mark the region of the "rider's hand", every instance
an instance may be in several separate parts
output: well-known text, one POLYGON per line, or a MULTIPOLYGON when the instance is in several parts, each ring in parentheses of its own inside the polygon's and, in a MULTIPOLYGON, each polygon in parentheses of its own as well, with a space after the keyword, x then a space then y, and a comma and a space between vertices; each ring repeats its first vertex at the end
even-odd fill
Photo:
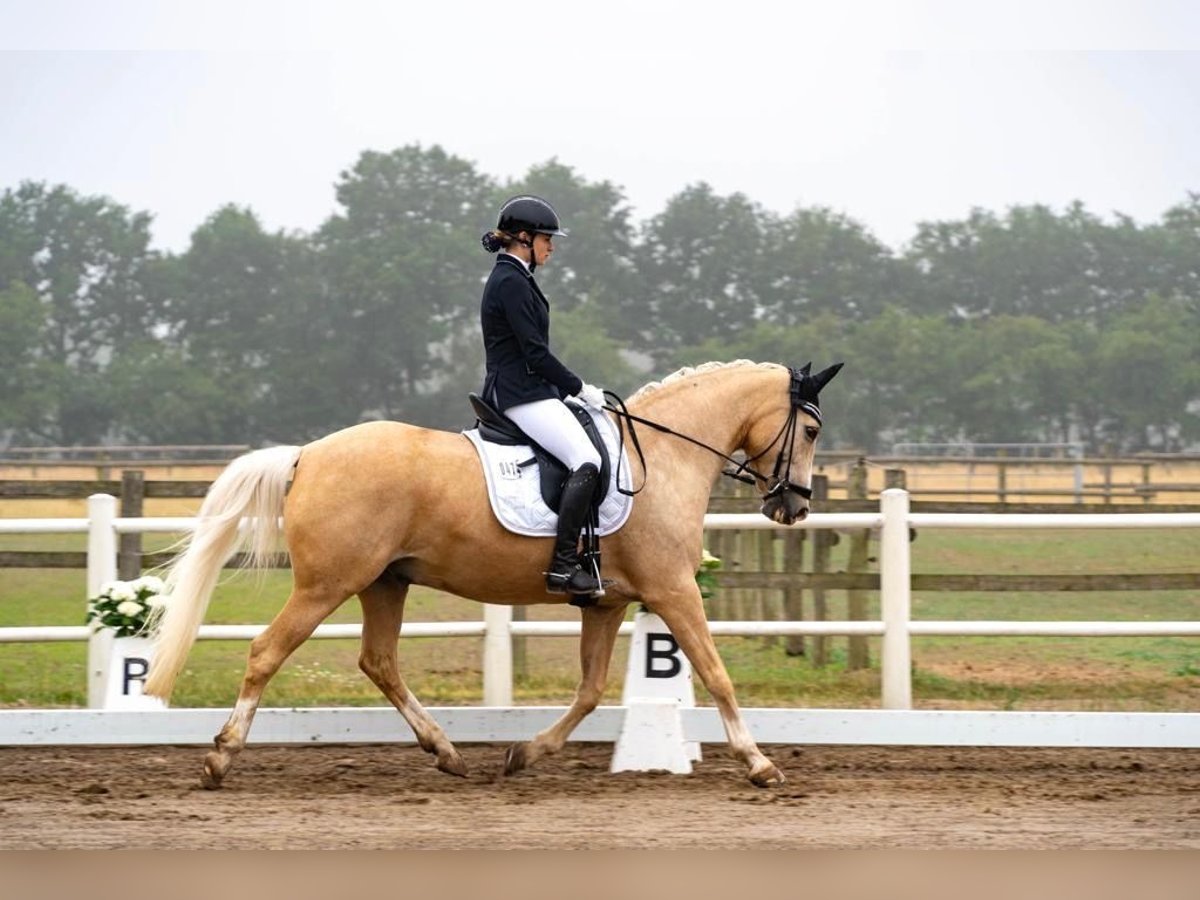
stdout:
POLYGON ((601 389, 593 385, 585 383, 579 392, 576 396, 587 406, 597 409, 602 409, 605 405, 605 399, 601 389))

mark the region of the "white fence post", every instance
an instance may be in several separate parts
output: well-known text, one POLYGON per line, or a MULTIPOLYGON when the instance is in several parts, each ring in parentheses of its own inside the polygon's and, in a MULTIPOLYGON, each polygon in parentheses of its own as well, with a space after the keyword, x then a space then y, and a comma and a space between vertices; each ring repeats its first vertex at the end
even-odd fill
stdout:
POLYGON ((512 621, 512 608, 506 605, 484 604, 485 633, 483 657, 483 702, 485 706, 498 707, 507 707, 512 705, 513 692, 512 687, 513 670, 512 665, 512 639, 510 625, 512 621))
POLYGON ((882 686, 882 705, 884 709, 908 710, 912 708, 910 619, 911 615, 911 570, 909 528, 909 494, 902 489, 890 488, 881 493, 882 518, 880 559, 881 607, 884 629, 881 652, 882 686))
MULTIPOLYGON (((98 595, 104 584, 117 578, 116 558, 117 544, 114 526, 117 510, 117 498, 106 494, 96 494, 88 497, 87 504, 89 523, 87 550, 87 595, 89 599, 98 595)), ((88 707, 103 708, 107 685, 108 665, 112 647, 113 637, 110 628, 92 632, 88 641, 87 664, 88 681, 87 686, 88 707)))

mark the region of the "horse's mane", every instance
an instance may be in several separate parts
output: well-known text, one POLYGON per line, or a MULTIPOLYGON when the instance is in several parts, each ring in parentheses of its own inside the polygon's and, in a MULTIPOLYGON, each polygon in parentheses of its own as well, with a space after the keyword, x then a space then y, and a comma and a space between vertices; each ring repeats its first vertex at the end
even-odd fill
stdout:
POLYGON ((747 367, 768 368, 778 368, 778 363, 761 363, 746 359, 740 359, 728 362, 710 361, 694 367, 686 366, 665 377, 660 381, 650 382, 640 388, 629 398, 629 403, 641 399, 655 392, 692 376, 720 369, 747 367))

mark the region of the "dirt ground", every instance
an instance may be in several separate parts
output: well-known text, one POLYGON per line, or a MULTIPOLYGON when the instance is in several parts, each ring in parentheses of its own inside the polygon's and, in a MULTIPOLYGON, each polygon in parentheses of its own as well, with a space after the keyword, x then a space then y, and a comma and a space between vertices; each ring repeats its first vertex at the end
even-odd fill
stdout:
POLYGON ((194 747, 90 748, 0 748, 0 848, 387 848, 1200 848, 1200 752, 1181 750, 1106 750, 796 747, 765 747, 790 777, 787 785, 773 789, 754 789, 722 745, 704 746, 704 759, 691 776, 607 772, 612 745, 570 744, 561 754, 516 777, 502 777, 503 747, 478 745, 460 747, 473 773, 464 780, 436 772, 427 756, 412 747, 376 746, 250 747, 240 756, 221 791, 204 791, 197 778, 204 750, 194 747))

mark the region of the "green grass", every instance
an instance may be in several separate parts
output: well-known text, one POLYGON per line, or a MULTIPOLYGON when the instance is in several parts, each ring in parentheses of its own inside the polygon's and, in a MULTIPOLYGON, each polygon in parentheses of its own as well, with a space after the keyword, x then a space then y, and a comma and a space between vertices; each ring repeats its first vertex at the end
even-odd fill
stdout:
MULTIPOLYGON (((1028 638, 924 637, 913 639, 914 695, 918 708, 1194 710, 1200 703, 1200 641, 1190 638, 1028 638)), ((963 573, 1186 572, 1200 566, 1200 535, 1193 531, 960 532, 923 531, 913 545, 913 572, 963 573)), ((879 703, 878 641, 870 641, 872 669, 847 671, 845 638, 828 638, 829 664, 818 668, 805 656, 787 656, 783 639, 720 638, 718 643, 743 706, 874 707, 879 703)), ((917 619, 1100 620, 1200 619, 1200 595, 1193 591, 1046 594, 930 593, 914 594, 913 613, 917 619)), ((302 646, 269 686, 264 705, 379 705, 386 702, 357 669, 357 641, 313 640, 302 646)), ((85 703, 84 644, 0 644, 0 706, 81 706, 85 703)), ((401 640, 401 668, 410 686, 426 705, 470 704, 480 702, 482 640, 475 637, 401 640)), ((85 604, 83 570, 0 570, 0 625, 82 625, 85 604)), ((202 641, 195 645, 174 697, 175 706, 231 706, 236 696, 245 660, 246 642, 202 641)), ((576 640, 568 638, 527 639, 527 666, 514 680, 517 703, 564 703, 571 697, 578 677, 576 640)), ((259 583, 253 576, 233 577, 217 588, 206 623, 266 623, 278 612, 289 590, 290 573, 273 571, 259 583)), ((472 620, 482 617, 480 605, 416 587, 407 602, 407 621, 472 620)), ((2 536, 0 549, 82 550, 82 536, 2 536)), ((618 702, 628 647, 619 640, 605 702, 618 702)), ((530 619, 578 618, 569 607, 531 607, 530 619)), ((358 622, 359 608, 353 599, 331 617, 330 622, 358 622)), ((829 591, 829 619, 846 617, 844 596, 829 591)), ((833 569, 845 568, 847 539, 834 548, 833 569)), ((166 540, 148 536, 147 549, 158 549, 166 540)), ((871 596, 869 616, 878 616, 877 598, 871 596)), ((714 614, 729 596, 718 598, 714 614)))

